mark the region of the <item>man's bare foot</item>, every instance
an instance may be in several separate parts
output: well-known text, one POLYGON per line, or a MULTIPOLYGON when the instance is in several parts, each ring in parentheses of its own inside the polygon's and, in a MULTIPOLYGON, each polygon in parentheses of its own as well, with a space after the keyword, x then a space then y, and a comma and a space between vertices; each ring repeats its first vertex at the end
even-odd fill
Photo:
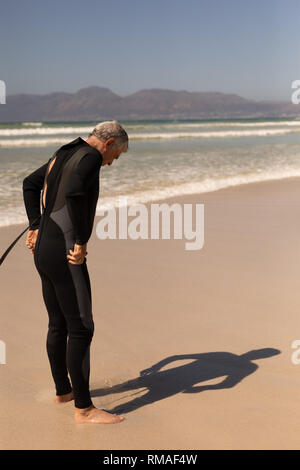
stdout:
POLYGON ((125 417, 114 414, 109 413, 103 410, 97 408, 92 405, 90 407, 83 409, 75 408, 75 422, 78 424, 92 423, 99 424, 112 424, 116 423, 121 422, 125 419, 125 417))
POLYGON ((55 397, 55 402, 58 403, 65 403, 70 401, 74 398, 73 394, 73 390, 72 392, 63 395, 59 395, 55 397))

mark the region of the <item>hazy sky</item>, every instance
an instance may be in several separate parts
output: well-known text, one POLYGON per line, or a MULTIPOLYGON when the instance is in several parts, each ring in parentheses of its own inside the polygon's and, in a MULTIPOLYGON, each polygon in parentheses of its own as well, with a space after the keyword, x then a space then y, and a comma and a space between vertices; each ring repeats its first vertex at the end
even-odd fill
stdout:
POLYGON ((22 92, 43 94, 54 91, 74 91, 92 85, 108 87, 117 94, 126 95, 145 88, 167 88, 175 90, 202 91, 219 91, 227 93, 237 93, 246 98, 290 100, 292 80, 300 79, 300 0, 104 0, 0 0, 0 79, 5 81, 8 95, 22 92))

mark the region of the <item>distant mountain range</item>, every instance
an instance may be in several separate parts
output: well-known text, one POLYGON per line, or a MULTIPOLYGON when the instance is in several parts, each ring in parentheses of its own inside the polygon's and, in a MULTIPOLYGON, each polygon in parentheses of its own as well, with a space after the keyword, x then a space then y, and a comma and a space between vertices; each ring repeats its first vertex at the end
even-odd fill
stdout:
POLYGON ((258 101, 245 99, 235 94, 228 94, 217 92, 199 92, 175 91, 164 89, 145 89, 124 97, 116 95, 110 89, 95 86, 81 89, 75 93, 59 92, 50 93, 45 95, 25 94, 10 95, 6 97, 6 104, 0 106, 0 122, 49 121, 97 121, 114 119, 129 120, 158 119, 162 120, 177 119, 207 119, 296 117, 300 116, 300 105, 295 105, 290 102, 274 101, 258 101))

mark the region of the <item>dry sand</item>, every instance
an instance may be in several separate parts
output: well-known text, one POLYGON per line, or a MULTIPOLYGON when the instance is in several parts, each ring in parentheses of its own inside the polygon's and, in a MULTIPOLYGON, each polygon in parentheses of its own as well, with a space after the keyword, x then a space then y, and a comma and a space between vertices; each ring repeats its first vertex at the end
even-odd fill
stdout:
MULTIPOLYGON (((184 240, 98 240, 94 232, 88 247, 88 266, 92 285, 95 332, 91 352, 91 386, 95 406, 126 415, 124 423, 113 425, 75 425, 73 421, 73 403, 54 405, 54 389, 46 352, 47 315, 42 298, 40 278, 34 266, 32 256, 25 246, 25 235, 18 243, 1 267, 1 308, 0 339, 6 342, 7 363, 0 366, 0 449, 292 449, 299 449, 300 397, 300 366, 292 363, 292 341, 300 339, 300 180, 294 179, 245 185, 209 193, 178 198, 169 202, 205 203, 205 245, 201 251, 185 251, 184 240), (146 378, 140 378, 140 372, 161 361, 161 368, 146 378)), ((23 228, 19 225, 0 229, 2 252, 23 228)))

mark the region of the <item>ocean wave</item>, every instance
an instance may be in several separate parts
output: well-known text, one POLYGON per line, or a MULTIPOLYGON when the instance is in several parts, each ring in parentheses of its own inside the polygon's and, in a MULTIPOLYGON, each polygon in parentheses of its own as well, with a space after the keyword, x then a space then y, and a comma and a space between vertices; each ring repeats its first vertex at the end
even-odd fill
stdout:
MULTIPOLYGON (((212 192, 226 188, 258 182, 278 180, 294 177, 300 177, 300 169, 286 168, 288 169, 278 170, 271 172, 267 172, 256 173, 254 172, 243 175, 238 175, 225 178, 207 178, 201 181, 188 183, 178 184, 161 188, 156 188, 152 190, 138 192, 120 195, 112 197, 107 197, 100 195, 97 206, 96 215, 101 215, 101 211, 119 207, 126 205, 144 204, 157 201, 161 201, 172 198, 188 195, 212 192)), ((0 226, 7 226, 15 224, 28 224, 24 206, 12 208, 3 208, 1 211, 0 222, 0 226)))
POLYGON ((237 175, 232 177, 222 178, 207 178, 202 181, 189 183, 179 184, 170 187, 162 188, 157 188, 153 190, 138 192, 131 194, 122 195, 114 197, 101 197, 98 201, 96 214, 99 215, 101 210, 107 210, 113 207, 120 207, 126 205, 124 202, 124 196, 126 196, 126 200, 128 205, 157 201, 180 196, 212 192, 229 187, 259 182, 285 179, 292 177, 300 177, 300 168, 298 169, 294 169, 278 170, 273 172, 257 173, 253 172, 246 175, 237 175))
MULTIPOLYGON (((289 131, 288 127, 298 127, 300 130, 300 121, 286 121, 269 122, 264 122, 247 123, 243 122, 219 122, 215 123, 211 122, 203 123, 183 123, 138 125, 130 125, 124 126, 128 131, 132 131, 131 138, 155 138, 168 136, 170 131, 178 129, 195 129, 211 127, 214 128, 221 128, 220 131, 215 130, 201 133, 202 135, 209 134, 213 136, 217 133, 238 132, 249 132, 243 130, 239 131, 224 130, 224 127, 234 128, 238 127, 245 128, 263 128, 256 131, 248 130, 251 132, 264 132, 265 128, 281 126, 281 129, 274 129, 274 131, 289 131), (134 133, 139 130, 150 131, 148 132, 134 133), (153 133, 153 130, 158 130, 158 133, 153 133)), ((0 137, 20 137, 60 135, 70 135, 89 134, 94 126, 71 126, 51 127, 43 126, 43 123, 21 123, 26 128, 0 128, 0 137)), ((170 132, 170 136, 179 135, 191 135, 186 133, 170 132)), ((265 132, 270 132, 267 128, 265 132)), ((196 132, 192 134, 198 134, 196 132)))
POLYGON ((20 207, 16 209, 3 209, 1 210, 0 223, 0 227, 11 226, 11 225, 20 224, 27 224, 28 226, 28 220, 24 209, 22 212, 22 207, 20 207))
POLYGON ((66 138, 58 137, 59 138, 39 139, 8 139, 0 140, 0 148, 19 147, 32 147, 39 146, 37 147, 56 145, 62 144, 61 145, 71 142, 69 138, 66 138))
POLYGON ((277 129, 245 130, 237 131, 219 131, 199 132, 161 133, 137 134, 132 134, 128 136, 132 140, 136 140, 163 139, 167 139, 194 138, 219 138, 236 137, 257 136, 282 135, 292 133, 300 133, 300 126, 295 129, 289 129, 285 128, 277 129))
MULTIPOLYGON (((163 140, 191 138, 207 139, 214 138, 224 138, 247 137, 255 136, 262 137, 273 135, 283 135, 293 133, 300 133, 300 127, 293 129, 284 128, 276 129, 271 129, 231 131, 226 131, 194 132, 186 132, 154 133, 128 134, 130 141, 143 140, 163 140)), ((51 146, 51 145, 64 144, 70 142, 70 138, 62 137, 52 137, 54 138, 34 139, 0 139, 0 147, 5 148, 10 147, 51 146)), ((80 134, 78 131, 77 135, 80 134)))
MULTIPOLYGON (((190 128, 213 127, 251 127, 249 128, 258 127, 270 127, 285 126, 292 127, 300 125, 300 121, 272 121, 250 122, 232 122, 222 121, 212 122, 186 123, 188 122, 180 123, 167 124, 163 126, 167 128, 170 127, 190 128)), ((156 128, 158 126, 152 126, 156 128)))
POLYGON ((23 122, 22 125, 25 126, 39 127, 43 125, 43 123, 41 122, 23 122))
POLYGON ((168 123, 153 124, 139 125, 140 126, 128 124, 124 126, 127 131, 147 130, 150 131, 156 130, 181 129, 194 129, 211 128, 215 129, 219 128, 223 130, 226 128, 255 128, 284 127, 282 126, 291 127, 300 127, 300 121, 294 121, 275 121, 271 122, 267 121, 255 122, 229 122, 225 121, 211 122, 212 121, 195 123, 196 122, 168 123))
POLYGON ((65 126, 60 127, 47 127, 25 128, 14 128, 0 129, 0 136, 4 137, 19 136, 47 135, 74 134, 79 134, 84 133, 88 134, 93 128, 93 126, 83 126, 79 127, 65 126))

